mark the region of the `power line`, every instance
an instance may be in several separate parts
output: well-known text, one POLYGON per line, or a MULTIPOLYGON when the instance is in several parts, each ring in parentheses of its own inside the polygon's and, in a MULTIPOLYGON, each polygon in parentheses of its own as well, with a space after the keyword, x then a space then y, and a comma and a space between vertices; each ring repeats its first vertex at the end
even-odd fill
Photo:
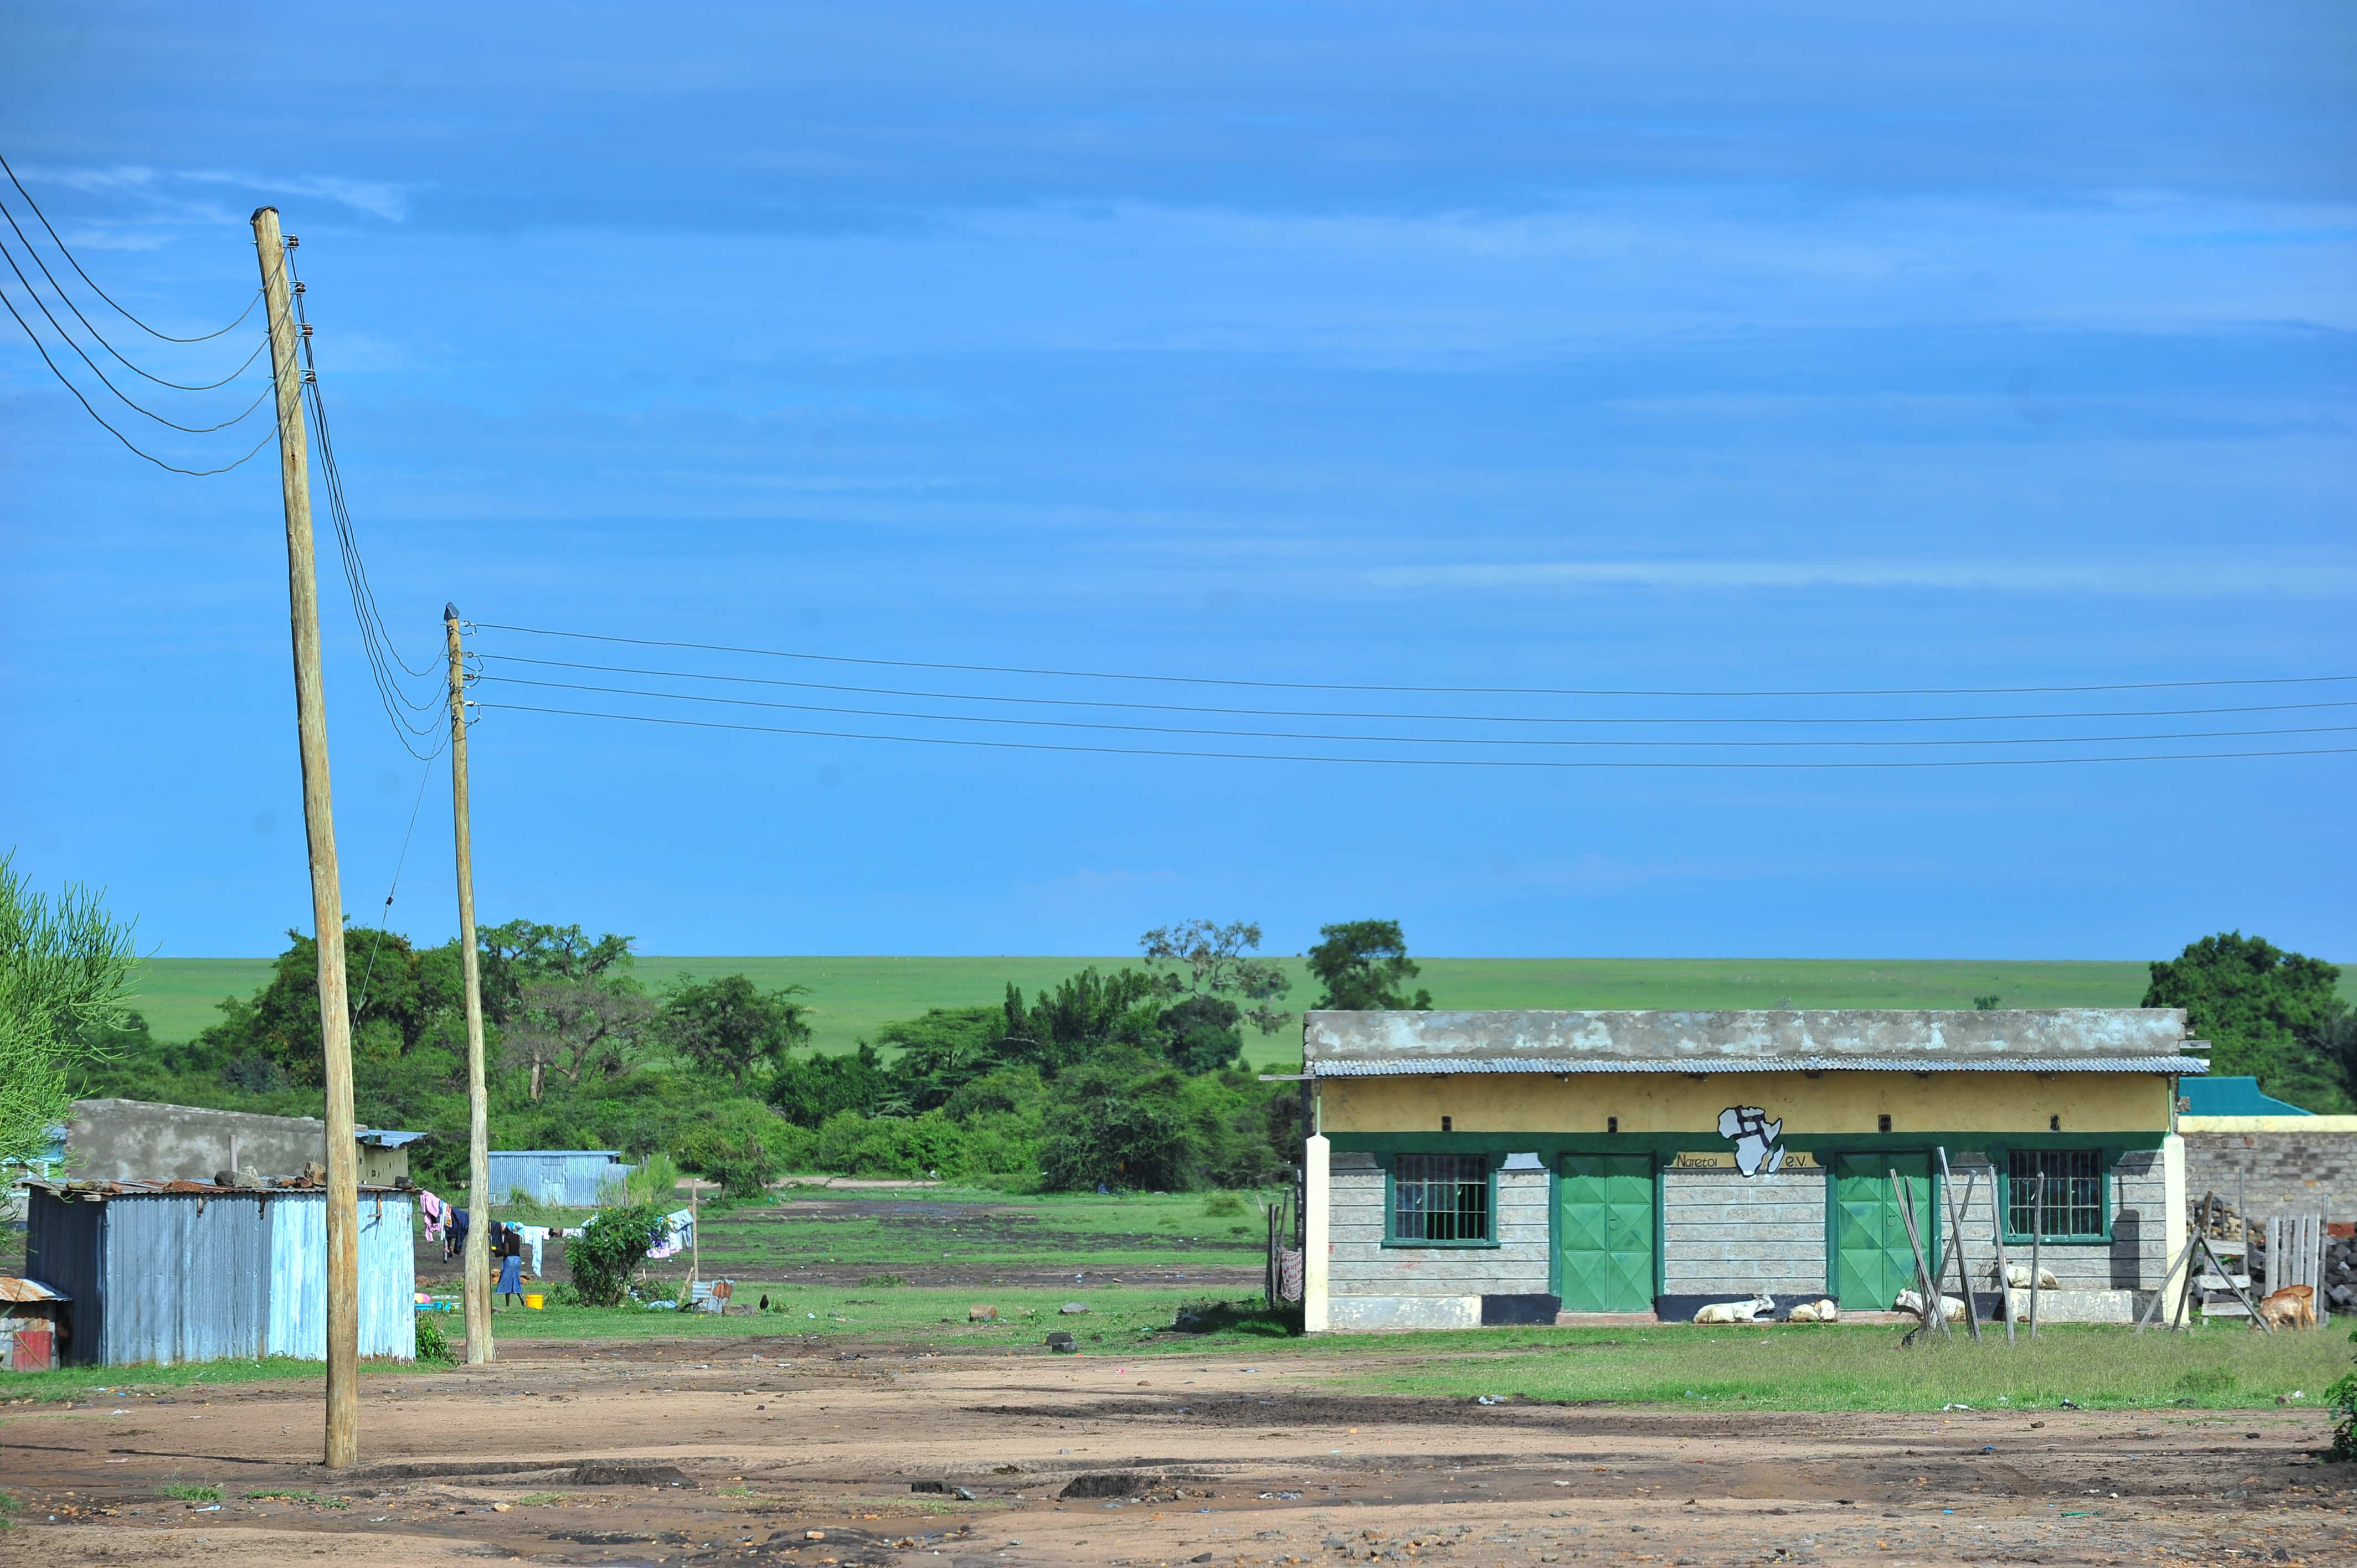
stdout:
POLYGON ((995 749, 1185 758, 1426 768, 1567 770, 1623 769, 1677 770, 1842 770, 1942 769, 2233 759, 2357 754, 2357 746, 2086 757, 1822 761, 1596 759, 1352 757, 1132 747, 848 732, 749 725, 486 702, 482 707, 680 727, 691 727, 813 737, 995 749))
POLYGON ((102 415, 77 386, 59 370, 38 338, 1 290, 0 306, 5 306, 22 328, 55 377, 74 395, 92 419, 134 454, 167 471, 195 477, 210 477, 226 473, 242 466, 270 442, 275 431, 266 432, 248 452, 235 461, 215 469, 197 470, 180 467, 145 451, 102 415))
POLYGON ((1232 729, 858 708, 642 690, 498 676, 508 684, 664 700, 865 717, 1118 733, 1270 740, 1467 746, 1667 748, 1782 748, 1978 746, 2116 743, 2351 732, 2357 725, 2054 737, 1980 736, 1893 739, 1718 740, 1404 736, 1232 729))
POLYGON ((931 700, 1103 710, 1306 719, 1359 719, 1527 725, 1878 725, 2000 722, 2054 719, 2191 716, 2357 707, 2357 700, 2166 709, 2082 710, 1965 714, 1878 715, 1701 715, 1661 716, 1553 715, 1368 712, 1363 710, 1277 709, 959 693, 853 685, 694 671, 608 665, 491 652, 479 655, 488 660, 536 667, 755 686, 931 700))
POLYGON ((171 381, 150 373, 124 356, 81 312, 42 260, 38 248, 26 234, 5 201, 0 199, 0 212, 23 244, 27 254, 60 300, 94 339, 123 365, 152 382, 174 390, 191 392, 214 390, 241 377, 268 345, 266 335, 241 365, 227 376, 211 383, 186 384, 171 381))
MULTIPOLYGON (((17 263, 13 250, 0 242, 0 254, 27 290, 28 295, 63 341, 90 368, 100 381, 125 405, 174 430, 191 435, 210 434, 241 423, 259 407, 271 390, 266 386, 241 413, 211 426, 195 427, 181 424, 143 406, 115 385, 54 316, 17 263)), ((43 358, 56 370, 44 349, 43 358)), ((19 315, 17 318, 21 326, 25 319, 19 315)))
POLYGON ((1792 690, 1743 689, 1712 690, 1504 687, 1313 682, 970 664, 881 659, 640 638, 477 621, 480 628, 620 644, 877 667, 933 670, 963 672, 1283 690, 1407 693, 1599 697, 1769 698, 2038 694, 2287 685, 2357 682, 2357 674, 2083 684, 1943 688, 1798 689, 1792 690))
POLYGON ((210 333, 184 338, 165 333, 150 326, 113 300, 87 274, 31 194, 4 157, 0 156, 0 168, 24 198, 66 261, 102 300, 141 329, 164 341, 185 344, 207 341, 234 330, 249 316, 262 295, 259 288, 238 317, 223 328, 210 333))

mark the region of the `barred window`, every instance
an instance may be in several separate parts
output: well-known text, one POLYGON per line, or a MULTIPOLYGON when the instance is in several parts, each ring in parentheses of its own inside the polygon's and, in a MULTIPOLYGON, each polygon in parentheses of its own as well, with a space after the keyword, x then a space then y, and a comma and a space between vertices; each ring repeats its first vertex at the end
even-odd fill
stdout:
POLYGON ((2038 1227, 2039 1179, 2044 1178, 2043 1236, 2048 1240, 2101 1238, 2104 1233, 2104 1184, 2100 1153, 2093 1150, 2010 1151, 2007 1228, 2012 1236, 2030 1237, 2038 1227))
POLYGON ((1491 1239, 1488 1160, 1482 1155, 1401 1155, 1394 1160, 1394 1239, 1401 1240, 1445 1242, 1486 1242, 1491 1239))

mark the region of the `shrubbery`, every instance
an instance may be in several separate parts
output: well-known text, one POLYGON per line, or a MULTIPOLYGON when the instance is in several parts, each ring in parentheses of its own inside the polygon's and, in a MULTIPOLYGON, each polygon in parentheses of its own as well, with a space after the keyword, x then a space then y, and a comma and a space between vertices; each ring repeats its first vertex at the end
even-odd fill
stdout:
POLYGON ((600 1209, 566 1245, 565 1260, 584 1305, 619 1306, 627 1292, 631 1275, 663 1234, 667 1222, 664 1208, 655 1203, 600 1209))

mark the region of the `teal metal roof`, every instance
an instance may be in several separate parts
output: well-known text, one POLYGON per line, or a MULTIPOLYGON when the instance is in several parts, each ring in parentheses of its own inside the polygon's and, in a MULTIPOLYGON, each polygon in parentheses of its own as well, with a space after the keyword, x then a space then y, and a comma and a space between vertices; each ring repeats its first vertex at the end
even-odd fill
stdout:
POLYGON ((2256 1078, 2228 1076, 2181 1080, 2179 1093, 2190 1105, 2187 1114, 2201 1116, 2274 1116, 2314 1114, 2306 1110, 2260 1092, 2256 1078))

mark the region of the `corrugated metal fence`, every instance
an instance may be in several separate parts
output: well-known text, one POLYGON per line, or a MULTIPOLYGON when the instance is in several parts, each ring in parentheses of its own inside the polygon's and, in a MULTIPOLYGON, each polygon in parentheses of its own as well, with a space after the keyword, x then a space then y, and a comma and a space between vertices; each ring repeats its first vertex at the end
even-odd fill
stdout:
MULTIPOLYGON (((325 1359, 325 1195, 317 1190, 224 1189, 218 1193, 130 1191, 70 1202, 36 1187, 28 1211, 27 1273, 71 1296, 64 1359, 77 1365, 167 1364, 267 1355, 325 1359)), ((370 1190, 360 1198, 360 1354, 406 1359, 414 1358, 413 1202, 408 1194, 370 1190)))
POLYGON ((551 1207, 587 1208, 618 1200, 617 1190, 633 1167, 620 1163, 619 1151, 529 1150, 488 1152, 489 1189, 494 1205, 508 1203, 512 1193, 551 1207))

